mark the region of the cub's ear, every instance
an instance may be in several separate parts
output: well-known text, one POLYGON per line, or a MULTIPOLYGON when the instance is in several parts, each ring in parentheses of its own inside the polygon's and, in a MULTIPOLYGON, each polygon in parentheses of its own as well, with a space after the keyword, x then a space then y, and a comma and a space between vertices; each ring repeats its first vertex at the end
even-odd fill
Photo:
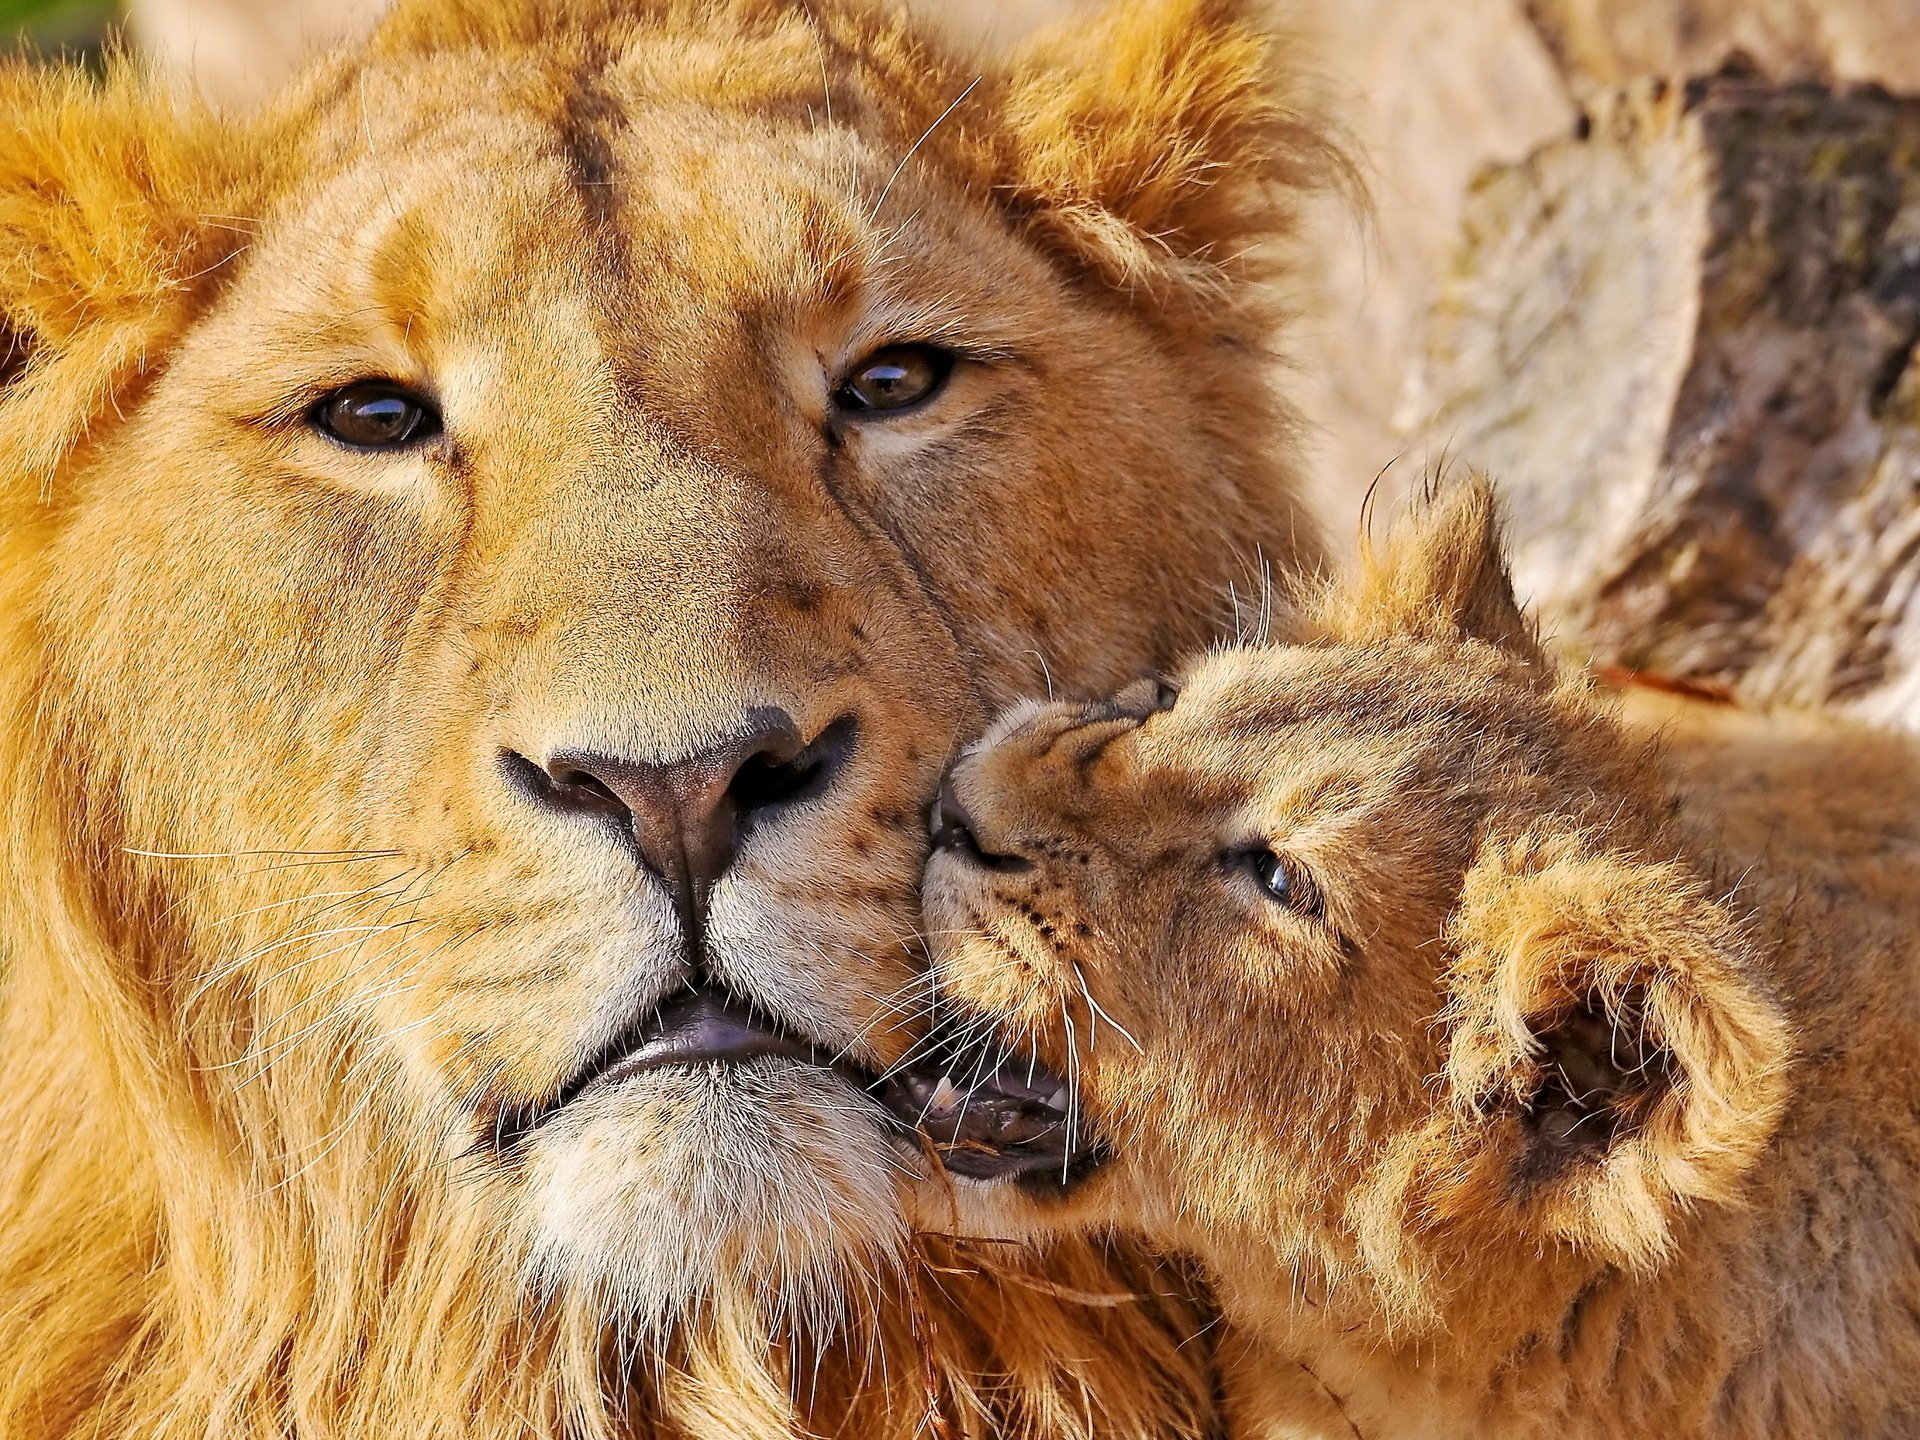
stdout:
POLYGON ((1669 1249, 1673 1219, 1690 1204, 1736 1202, 1740 1182, 1771 1140, 1786 1100, 1789 1026, 1755 974, 1742 926, 1682 868, 1562 849, 1557 858, 1531 847, 1482 858, 1469 874, 1453 932, 1456 954, 1445 1079, 1454 1102, 1436 1137, 1432 1213, 1596 1248, 1621 1264, 1649 1265, 1669 1249))
POLYGON ((102 80, 74 69, 0 61, 0 484, 19 480, 42 486, 92 421, 145 366, 189 303, 196 282, 244 244, 235 156, 220 141, 211 117, 193 115, 123 63, 102 80))
POLYGON ((1356 173, 1326 123, 1314 116, 1288 46, 1253 23, 1244 0, 1115 0, 1104 11, 1044 30, 1015 54, 999 118, 1009 139, 1001 185, 1038 233, 1113 283, 1164 290, 1198 287, 1210 294, 1258 242, 1291 233, 1301 193, 1335 187, 1357 195, 1356 173))
POLYGON ((1363 644, 1404 635, 1436 640, 1476 638, 1506 649, 1533 665, 1546 664, 1532 624, 1516 599, 1505 558, 1499 505, 1490 481, 1476 474, 1465 481, 1450 481, 1429 496, 1422 509, 1391 532, 1383 546, 1364 545, 1353 573, 1331 584, 1308 608, 1310 627, 1341 642, 1363 644))

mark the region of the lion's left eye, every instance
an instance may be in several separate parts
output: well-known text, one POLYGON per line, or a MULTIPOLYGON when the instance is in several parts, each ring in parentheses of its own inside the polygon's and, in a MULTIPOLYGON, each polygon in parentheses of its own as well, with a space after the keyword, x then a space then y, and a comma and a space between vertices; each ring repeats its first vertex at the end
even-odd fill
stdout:
POLYGON ((887 346, 862 360, 834 392, 833 401, 842 410, 854 413, 899 412, 920 404, 934 396, 943 387, 953 368, 954 358, 950 352, 920 343, 887 346))
POLYGON ((324 397, 311 412, 311 424, 331 438, 354 449, 371 450, 397 449, 439 433, 440 417, 429 402, 401 386, 388 381, 365 381, 343 387, 324 397))

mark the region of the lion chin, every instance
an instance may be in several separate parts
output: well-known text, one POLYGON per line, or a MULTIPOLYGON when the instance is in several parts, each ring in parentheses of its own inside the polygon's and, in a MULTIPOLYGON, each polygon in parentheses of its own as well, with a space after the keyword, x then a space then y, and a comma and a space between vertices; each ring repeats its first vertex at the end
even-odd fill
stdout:
MULTIPOLYGON (((1141 0, 1079 19, 987 64, 951 54, 888 6, 814 0, 402 0, 363 46, 324 59, 258 113, 215 115, 136 74, 0 64, 0 850, 0 1435, 601 1440, 617 1436, 1176 1437, 1212 1433, 1216 1406, 1204 1297, 1183 1270, 1127 1243, 973 1244, 942 1235, 954 1195, 900 1116, 927 1035, 920 879, 939 776, 988 715, 1023 693, 1105 690, 1208 640, 1258 565, 1310 569, 1321 553, 1300 506, 1295 416, 1271 387, 1272 279, 1304 194, 1344 175, 1287 58, 1232 0, 1141 0)), ((993 1142, 1041 1170, 1026 1131, 993 1142)))
POLYGON ((540 1226, 531 1257, 537 1284, 549 1291, 581 1287, 655 1344, 714 1295, 748 1300, 776 1330, 821 1338, 847 1328, 850 1310, 870 1325, 884 1275, 902 1270, 908 1241, 900 1194, 909 1171, 880 1134, 885 1114, 863 1113, 859 1099, 836 1078, 805 1065, 774 1058, 729 1068, 667 1073, 641 1091, 581 1102, 583 1113, 555 1121, 565 1138, 528 1162, 528 1189, 540 1226), (634 1135, 650 1136, 647 1146, 635 1147, 634 1135))

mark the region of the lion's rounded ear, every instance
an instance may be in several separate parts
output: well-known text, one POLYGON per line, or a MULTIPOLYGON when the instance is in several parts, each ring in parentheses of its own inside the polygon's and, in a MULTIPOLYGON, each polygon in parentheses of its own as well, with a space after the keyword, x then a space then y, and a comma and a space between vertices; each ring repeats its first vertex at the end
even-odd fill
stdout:
POLYGON ((1210 294, 1252 246, 1292 231, 1298 199, 1304 192, 1334 188, 1359 192, 1355 174, 1327 123, 1316 116, 1290 45, 1256 25, 1244 0, 1115 0, 1101 12, 1068 20, 1033 37, 1012 59, 999 122, 1009 140, 1001 186, 1040 236, 1115 284, 1153 289, 1200 288, 1210 294))
POLYGON ((246 241, 236 193, 240 159, 219 144, 215 126, 119 62, 103 80, 72 68, 0 61, 0 358, 0 470, 42 484, 100 411, 149 359, 186 303, 195 282, 246 241))
POLYGON ((1445 1080, 1453 1100, 1437 1152, 1432 1210, 1460 1218, 1502 1216, 1533 1235, 1593 1247, 1621 1263, 1645 1266, 1667 1252, 1674 1220, 1688 1205, 1737 1202, 1741 1181, 1771 1141, 1786 1099, 1791 1042, 1788 1024, 1754 969, 1750 943, 1736 919, 1681 867, 1582 853, 1570 845, 1548 860, 1535 850, 1484 857, 1470 872, 1454 926, 1456 952, 1445 1080))
POLYGON ((1491 482, 1476 474, 1436 486, 1414 514, 1393 529, 1381 545, 1364 544, 1354 571, 1329 585, 1309 606, 1309 628, 1345 643, 1365 644, 1403 635, 1435 640, 1478 639, 1503 648, 1534 665, 1546 662, 1532 624, 1516 598, 1506 560, 1499 503, 1491 482))

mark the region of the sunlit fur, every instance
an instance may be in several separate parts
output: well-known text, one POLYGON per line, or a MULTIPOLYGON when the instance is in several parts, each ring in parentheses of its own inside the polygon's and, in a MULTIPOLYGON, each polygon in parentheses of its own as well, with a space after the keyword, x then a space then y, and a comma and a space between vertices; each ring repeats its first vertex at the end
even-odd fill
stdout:
POLYGON ((610 827, 544 810, 507 784, 502 755, 595 747, 645 762, 689 754, 735 731, 746 706, 782 705, 808 735, 851 715, 858 741, 830 789, 753 833, 711 897, 704 968, 800 1034, 873 1070, 911 1042, 924 807, 959 738, 1045 676, 1092 694, 1203 639, 1254 556, 1298 570, 1319 554, 1296 506, 1295 426, 1269 390, 1270 274, 1300 191, 1342 172, 1297 99, 1291 64, 1226 0, 1137 0, 982 71, 888 17, 825 1, 406 0, 364 47, 324 61, 258 115, 205 114, 132 73, 0 68, 0 952, 0 1434, 261 1437, 919 1434, 1137 1437, 1201 1433, 1213 1404, 1210 1344, 1182 1277, 1126 1247, 970 1248, 910 1233, 925 1170, 858 1088, 784 1059, 660 1072, 580 1100, 510 1152, 495 1143, 512 1106, 541 1096, 690 977, 667 895, 610 827), (350 452, 306 423, 321 394, 369 375, 411 384, 440 405, 446 436, 399 454, 350 452), (961 352, 947 390, 911 415, 859 424, 831 414, 829 391, 863 354, 897 340, 961 352))
POLYGON ((943 852, 930 865, 925 894, 946 993, 1077 1079, 1081 1113, 1118 1155, 1070 1201, 1041 1207, 1014 1190, 961 1186, 959 1223, 980 1230, 1119 1225, 1196 1253, 1216 1279, 1230 1324, 1234 1405, 1247 1434, 1388 1437, 1906 1437, 1920 1416, 1920 755, 1909 740, 1807 716, 1752 714, 1642 691, 1618 707, 1540 649, 1507 584, 1486 488, 1463 485, 1289 618, 1303 643, 1226 649, 1189 664, 1173 708, 1152 713, 1133 691, 1108 708, 1023 707, 955 774, 982 850, 1033 862, 990 870, 943 852), (1245 856, 1270 848, 1286 861, 1290 902, 1265 893, 1245 856))

